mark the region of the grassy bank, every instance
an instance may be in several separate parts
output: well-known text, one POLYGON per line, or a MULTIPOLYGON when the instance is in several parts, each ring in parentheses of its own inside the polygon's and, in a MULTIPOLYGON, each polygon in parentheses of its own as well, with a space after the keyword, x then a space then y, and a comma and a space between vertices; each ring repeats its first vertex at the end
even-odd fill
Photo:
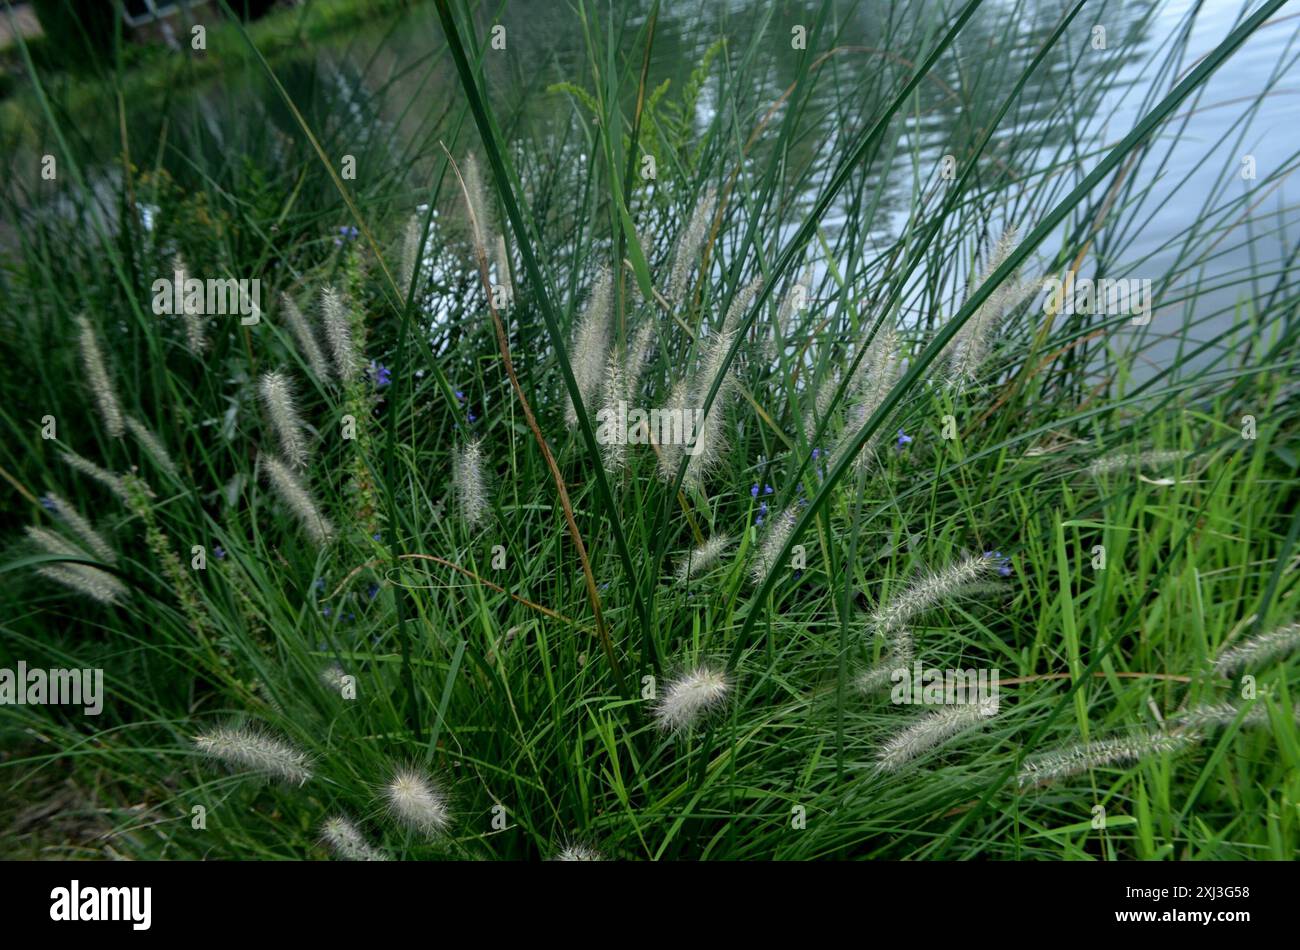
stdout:
MULTIPOLYGON (((581 9, 582 61, 547 91, 506 89, 493 71, 492 11, 438 7, 446 43, 431 66, 457 82, 395 104, 374 80, 375 113, 330 99, 323 77, 309 105, 273 83, 264 102, 213 105, 228 150, 215 152, 198 123, 122 147, 137 163, 115 179, 70 145, 57 192, 28 173, 5 196, 20 244, 3 269, 5 552, 0 665, 103 668, 103 713, 36 705, 0 707, 5 797, 22 803, 65 781, 101 821, 39 836, 29 820, 4 837, 11 850, 169 858, 544 858, 584 848, 615 859, 1293 858, 1300 835, 1300 729, 1296 720, 1297 360, 1294 208, 1263 200, 1298 164, 1295 154, 1209 196, 1169 254, 1141 248, 1141 224, 1167 212, 1170 159, 1209 150, 1180 120, 1247 41, 1278 7, 1265 3, 1207 52, 1161 36, 1140 68, 1140 115, 1094 142, 1084 135, 1129 49, 1093 50, 1081 9, 974 3, 884 17, 873 44, 843 44, 832 4, 806 10, 807 49, 793 47, 786 15, 769 6, 708 41, 684 79, 647 80, 661 18, 581 9), (157 316, 153 281, 172 275, 178 254, 190 276, 261 280, 262 318, 157 316), (912 705, 891 701, 893 670, 997 671, 996 703, 912 705), (620 446, 601 408, 691 409, 697 454, 664 439, 620 446), (1049 278, 1149 280, 1151 309, 1068 307, 1047 292, 1049 278), (1042 94, 1063 65, 1093 80, 1059 96, 1042 94), (542 129, 521 118, 540 95, 563 117, 542 129), (939 122, 952 175, 917 129, 939 122), (357 141, 369 143, 355 179, 339 170, 357 141), (989 42, 1009 17, 1023 24, 1015 42, 989 42), (291 135, 267 132, 272 112, 298 124, 291 135)), ((1255 98, 1228 131, 1232 144, 1251 142, 1255 98)))

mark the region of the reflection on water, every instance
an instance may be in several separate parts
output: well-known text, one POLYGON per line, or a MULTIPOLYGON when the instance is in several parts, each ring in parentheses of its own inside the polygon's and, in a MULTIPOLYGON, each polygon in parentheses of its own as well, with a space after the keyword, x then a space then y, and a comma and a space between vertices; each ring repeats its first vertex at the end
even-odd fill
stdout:
MULTIPOLYGON (((1085 12, 1030 77, 989 143, 986 162, 1058 200, 1169 88, 1176 77, 1158 69, 1194 0, 1133 1, 1085 12), (1100 25, 1110 57, 1090 55, 1100 25)), ((1116 275, 1159 276, 1180 256, 1184 236, 1208 207, 1248 183, 1234 177, 1247 147, 1262 170, 1292 161, 1300 139, 1300 98, 1278 81, 1294 59, 1294 29, 1285 23, 1260 31, 1186 107, 1176 148, 1155 141, 1124 197, 1145 209, 1114 247, 1096 247, 1098 258, 1116 275), (1268 93, 1248 118, 1245 103, 1268 93)), ((277 75, 330 156, 354 155, 360 168, 407 168, 413 209, 420 201, 414 187, 434 169, 441 138, 472 132, 431 4, 274 62, 277 75)), ((900 237, 916 207, 918 178, 926 178, 955 142, 971 142, 995 105, 1008 96, 1064 9, 1059 2, 1006 3, 987 0, 920 88, 869 167, 889 185, 869 210, 856 204, 862 189, 845 190, 820 225, 831 237, 853 216, 869 241, 883 248, 900 237), (988 55, 992 50, 1009 51, 1011 62, 988 55)), ((792 142, 787 164, 808 174, 782 205, 787 236, 854 138, 873 120, 913 63, 899 49, 925 49, 942 29, 933 4, 850 4, 835 27, 835 50, 813 64, 836 81, 818 83, 804 109, 809 131, 792 142)), ((581 168, 587 146, 569 120, 576 105, 571 96, 547 91, 549 84, 566 80, 590 89, 593 73, 580 24, 567 6, 546 0, 513 0, 502 13, 510 55, 487 51, 482 64, 487 90, 525 169, 534 150, 581 168)), ((739 107, 731 133, 741 143, 792 85, 799 64, 788 43, 790 23, 816 23, 817 4, 667 3, 657 19, 648 88, 682 89, 711 44, 725 36, 729 57, 750 60, 743 89, 734 88, 741 71, 727 70, 722 78, 739 107)), ((238 163, 243 155, 303 168, 317 161, 301 138, 297 118, 258 71, 247 68, 161 106, 130 108, 127 132, 132 143, 173 143, 177 154, 207 155, 212 163, 238 163)), ((1201 6, 1179 67, 1184 70, 1228 33, 1241 14, 1237 2, 1214 0, 1201 6)), ((108 114, 77 129, 89 151, 103 159, 97 175, 113 180, 119 147, 117 122, 108 114)), ((640 52, 631 48, 649 7, 638 4, 622 25, 621 68, 638 69, 640 52)), ((1226 273, 1250 264, 1251 249, 1229 239, 1214 257, 1213 270, 1226 273)), ((328 205, 333 182, 313 171, 294 183, 313 206, 328 205)), ((704 131, 715 107, 716 86, 707 83, 687 121, 704 131)), ((749 153, 746 168, 759 166, 779 123, 780 110, 749 153)), ((205 170, 167 161, 174 175, 196 188, 205 170)), ((1226 307, 1236 290, 1207 295, 1197 306, 1226 307)), ((557 195, 541 188, 529 196, 543 215, 557 195)), ((484 36, 491 25, 485 14, 475 27, 484 36)), ((1012 201, 1003 217, 1020 213, 1012 201)))

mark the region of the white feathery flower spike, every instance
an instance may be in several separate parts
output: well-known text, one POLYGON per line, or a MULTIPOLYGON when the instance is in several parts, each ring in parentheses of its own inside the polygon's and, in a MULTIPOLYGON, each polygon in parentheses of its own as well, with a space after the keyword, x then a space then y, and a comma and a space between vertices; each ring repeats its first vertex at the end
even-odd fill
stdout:
POLYGON ((772 337, 768 345, 770 358, 776 356, 777 337, 779 332, 780 340, 788 344, 790 327, 795 314, 806 308, 813 276, 813 269, 810 264, 790 286, 778 306, 777 319, 774 325, 772 337))
MULTIPOLYGON (((898 337, 893 326, 882 326, 868 347, 850 383, 846 397, 850 401, 845 416, 845 427, 843 435, 832 456, 833 464, 838 463, 840 455, 849 451, 858 433, 884 402, 897 379, 900 365, 898 337)), ((859 472, 875 458, 874 450, 884 426, 880 425, 854 457, 855 470, 859 472)))
POLYGON ((262 375, 259 388, 265 411, 278 440, 283 460, 293 468, 300 470, 306 467, 308 457, 307 444, 303 434, 303 424, 295 407, 291 380, 280 372, 270 372, 262 375))
POLYGON ((859 674, 854 682, 855 689, 864 694, 874 692, 893 682, 895 673, 900 670, 907 672, 915 657, 915 647, 913 637, 909 629, 901 628, 893 632, 887 652, 880 662, 859 674))
POLYGON ((315 501, 292 470, 273 456, 262 455, 259 460, 273 488, 301 523, 311 539, 318 544, 326 544, 332 537, 335 529, 321 512, 315 501))
POLYGON ((498 234, 496 238, 494 263, 496 275, 496 285, 504 290, 504 297, 507 305, 512 304, 514 297, 514 291, 510 271, 508 253, 504 235, 498 234))
MULTIPOLYGON (((201 309, 197 310, 191 308, 187 299, 181 308, 181 315, 184 327, 187 348, 193 356, 201 356, 207 345, 205 334, 206 321, 201 309)), ((184 261, 178 254, 173 261, 173 270, 180 273, 178 278, 183 288, 186 278, 186 266, 184 261)))
MULTIPOLYGON (((77 593, 105 604, 116 603, 125 596, 127 589, 115 576, 92 565, 73 563, 43 565, 35 571, 41 576, 60 584, 77 593)), ((59 557, 86 558, 87 554, 53 532, 45 529, 29 526, 26 530, 29 537, 45 553, 59 557)))
MULTIPOLYGON (((1241 725, 1246 726, 1258 726, 1267 725, 1269 721, 1267 707, 1262 704, 1256 704, 1242 715, 1243 710, 1238 706, 1225 702, 1197 706, 1173 716, 1170 720, 1179 727, 1195 731, 1222 727, 1232 725, 1241 715, 1241 725)), ((1300 721, 1300 707, 1295 707, 1295 714, 1300 721)))
MULTIPOLYGON (((626 398, 626 379, 623 360, 616 348, 610 350, 606 363, 604 381, 601 397, 601 408, 608 425, 617 429, 620 424, 619 402, 626 398)), ((627 448, 623 432, 614 431, 612 438, 605 439, 602 449, 602 459, 605 469, 612 473, 622 472, 627 466, 627 448)))
POLYGON ((180 481, 180 473, 166 449, 153 433, 138 420, 131 416, 126 416, 125 421, 126 426, 157 467, 165 473, 174 481, 180 481))
POLYGON ((47 491, 45 497, 47 501, 53 508, 53 513, 102 561, 111 565, 116 563, 117 558, 116 553, 108 543, 78 511, 62 497, 52 492, 47 491))
POLYGON ((114 438, 120 438, 125 432, 124 415, 116 392, 114 388, 95 333, 89 322, 82 314, 76 317, 83 367, 88 385, 94 398, 97 408, 109 435, 114 438))
POLYGON ((772 519, 762 541, 755 554, 750 573, 751 582, 756 586, 761 586, 767 579, 770 574, 778 565, 778 557, 792 533, 796 522, 795 508, 791 506, 772 519))
POLYGON ((1292 623, 1248 639, 1220 653, 1214 664, 1215 671, 1221 675, 1227 676, 1246 666, 1268 661, 1285 655, 1300 647, 1300 623, 1292 623))
POLYGON ((126 593, 126 588, 113 576, 92 566, 79 564, 41 566, 36 569, 36 573, 45 578, 56 582, 72 591, 107 605, 118 603, 126 593))
POLYGON ((625 374, 625 392, 629 405, 639 405, 644 373, 652 356, 656 330, 652 323, 643 323, 628 344, 628 363, 625 374))
POLYGON ((295 748, 286 742, 259 729, 241 726, 221 726, 194 737, 195 746, 204 754, 233 766, 249 769, 269 778, 282 780, 300 786, 306 783, 312 776, 311 763, 307 754, 295 748))
MULTIPOLYGON (((597 278, 574 333, 571 351, 572 369, 584 407, 592 414, 593 404, 601 385, 609 347, 610 326, 612 315, 612 275, 606 267, 597 278)), ((577 426, 577 413, 571 398, 566 394, 565 420, 570 429, 577 426)))
POLYGON ((123 479, 119 476, 107 471, 89 460, 75 453, 65 450, 60 453, 61 459, 73 469, 87 476, 103 485, 124 501, 130 501, 130 497, 123 479))
POLYGON ((430 837, 443 833, 450 824, 450 812, 446 798, 432 781, 415 769, 403 768, 397 771, 384 789, 389 811, 398 821, 419 834, 430 837))
POLYGON ((1175 463, 1187 459, 1189 452, 1176 451, 1153 451, 1135 454, 1127 453, 1113 453, 1096 460, 1087 467, 1088 473, 1094 476, 1112 473, 1129 469, 1152 468, 1175 463))
POLYGON ((476 250, 486 259, 489 252, 489 237, 492 233, 493 227, 489 214, 486 191, 476 155, 470 152, 466 158, 463 179, 465 188, 464 195, 467 206, 466 212, 476 250))
POLYGON ((323 382, 330 378, 330 370, 322 350, 308 321, 292 298, 287 293, 281 295, 281 311, 302 353, 316 378, 323 382))
POLYGON ((124 480, 119 476, 107 471, 89 460, 73 452, 65 450, 60 453, 60 458, 73 469, 87 476, 103 485, 124 501, 131 501, 124 480))
POLYGON ((877 757, 877 769, 883 772, 893 772, 922 754, 969 730, 983 726, 1000 709, 997 696, 988 696, 971 703, 946 706, 926 715, 890 738, 882 747, 877 757))
POLYGON ((559 861, 603 861, 602 855, 596 850, 581 844, 570 844, 558 851, 554 860, 559 861))
POLYGON ((355 350, 350 319, 347 306, 339 293, 332 288, 325 288, 321 298, 321 308, 326 337, 338 376, 343 383, 349 383, 355 378, 360 366, 360 360, 355 350))
MULTIPOLYGON (((670 483, 675 479, 684 448, 680 442, 670 441, 658 446, 659 453, 657 465, 658 476, 662 481, 670 483)), ((692 397, 689 381, 684 377, 673 385, 666 408, 670 414, 669 418, 685 419, 685 412, 692 407, 692 397)), ((684 438, 690 434, 683 433, 684 438)))
POLYGON ((389 861, 388 855, 370 845, 356 826, 346 818, 341 816, 334 816, 324 822, 321 831, 322 840, 339 859, 353 861, 389 861))
POLYGON ((454 487, 458 496, 461 514, 465 522, 471 529, 476 528, 481 524, 489 509, 483 466, 481 441, 476 439, 466 444, 460 451, 457 457, 454 476, 454 487))
MULTIPOLYGON (((960 328, 946 347, 945 354, 949 361, 955 385, 965 385, 972 382, 988 351, 989 344, 997 331, 999 322, 1035 285, 1023 285, 1017 274, 1011 274, 994 290, 960 328)), ((1017 228, 1009 226, 997 242, 974 289, 982 286, 1016 248, 1018 241, 1017 228)))
POLYGON ((693 454, 689 455, 684 483, 693 488, 701 488, 709 472, 714 471, 725 455, 728 447, 725 425, 725 407, 737 384, 733 366, 723 374, 725 359, 736 338, 737 324, 730 312, 722 328, 713 334, 706 343, 693 390, 697 400, 695 417, 697 428, 693 454), (722 380, 706 415, 703 410, 709 389, 720 375, 722 380))
POLYGON ((731 546, 733 542, 729 535, 721 534, 711 537, 693 549, 680 557, 675 575, 679 583, 683 583, 710 570, 720 558, 731 546))
POLYGON ((972 585, 995 573, 1002 562, 995 556, 965 555, 947 567, 924 576, 894 595, 874 612, 871 618, 872 629, 888 635, 942 601, 959 595, 972 585))
POLYGON ((678 241, 670 274, 666 297, 673 304, 681 303, 691 274, 699 263, 699 253, 707 237, 708 229, 716 208, 716 190, 711 186, 700 199, 678 241))
POLYGON ((700 665, 667 683, 654 705, 653 716, 659 728, 664 731, 679 731, 687 729, 696 724, 704 716, 717 708, 725 702, 730 692, 730 682, 724 673, 710 666, 700 665))
POLYGON ((401 251, 399 276, 401 281, 399 289, 404 297, 416 276, 419 263, 419 254, 422 232, 421 217, 414 213, 408 218, 403 234, 403 241, 401 251))
POLYGON ((1144 733, 1125 736, 1117 736, 1064 747, 1025 759, 1018 775, 1018 783, 1022 787, 1049 782, 1079 774, 1088 770, 1113 765, 1128 765, 1161 755, 1178 753, 1200 742, 1202 737, 1198 732, 1190 731, 1177 733, 1144 733))

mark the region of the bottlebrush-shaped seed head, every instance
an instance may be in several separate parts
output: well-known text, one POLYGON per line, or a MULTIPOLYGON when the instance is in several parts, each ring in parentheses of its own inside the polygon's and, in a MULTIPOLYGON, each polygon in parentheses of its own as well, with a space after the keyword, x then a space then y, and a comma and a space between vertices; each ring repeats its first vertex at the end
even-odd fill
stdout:
POLYGON ((602 855, 596 850, 581 844, 571 844, 564 847, 556 853, 554 861, 603 861, 602 855))
POLYGON ((292 298, 287 293, 281 295, 281 312, 295 339, 300 351, 318 380, 324 382, 330 378, 330 371, 323 352, 307 319, 292 298))
POLYGON ((175 482, 180 482, 180 473, 170 455, 159 439, 146 427, 134 417, 126 416, 125 421, 126 427, 130 430, 133 436, 157 467, 175 482))
POLYGON ((476 155, 470 152, 466 158, 463 175, 466 217, 476 252, 486 258, 489 252, 489 237, 493 232, 493 223, 491 219, 486 190, 476 155))
POLYGON ((713 536, 689 552, 681 556, 676 569, 677 579, 681 584, 711 569, 732 544, 732 538, 723 534, 713 536))
POLYGON ((1194 731, 1174 733, 1142 733, 1126 736, 1119 736, 1067 746, 1028 758, 1023 763, 1017 779, 1021 787, 1054 781, 1094 769, 1112 765, 1128 765, 1166 754, 1176 754, 1200 742, 1203 736, 1194 731))
POLYGON ((874 630, 888 635, 941 602, 958 596, 998 571, 1001 564, 1000 559, 991 555, 982 556, 966 555, 947 567, 927 574, 895 594, 872 614, 871 623, 874 630))
POLYGON ((434 837, 444 832, 450 824, 450 813, 447 799, 432 781, 420 772, 412 768, 398 769, 383 790, 390 814, 403 825, 426 837, 434 837))
POLYGON ((1215 671, 1221 675, 1227 676, 1244 667, 1268 661, 1285 655, 1300 647, 1300 623, 1293 623, 1248 639, 1220 653, 1214 664, 1215 671))
POLYGON ((124 481, 121 477, 106 470, 87 459, 75 453, 68 451, 62 451, 59 456, 69 467, 98 482, 127 503, 131 500, 124 481))
POLYGON ((1188 453, 1180 451, 1152 451, 1141 453, 1113 453, 1096 460, 1089 465, 1087 471, 1094 476, 1132 469, 1153 468, 1174 464, 1186 458, 1188 453))
MULTIPOLYGON (((571 351, 571 367, 584 406, 589 414, 594 414, 594 402, 600 390, 609 350, 609 338, 612 313, 612 277, 607 267, 601 272, 594 285, 574 334, 571 351)), ((566 395, 565 419, 570 428, 577 427, 577 413, 571 398, 566 395)))
POLYGON ((335 530, 306 488, 290 468, 273 456, 265 455, 260 457, 260 463, 273 489, 299 521, 310 538, 317 544, 324 544, 331 540, 335 530))
POLYGON ((370 845, 356 826, 349 820, 341 816, 334 816, 324 822, 321 829, 321 839, 338 859, 353 861, 389 861, 388 855, 370 845))
POLYGON ((726 702, 732 687, 725 673, 711 666, 700 665, 668 682, 655 702, 653 713, 656 723, 661 730, 673 732, 685 730, 699 723, 705 716, 719 708, 726 702))
POLYGON ((278 440, 283 460, 293 468, 301 470, 306 467, 308 455, 303 423, 296 410, 292 385, 288 377, 278 372, 264 373, 260 380, 260 393, 265 411, 278 440))
POLYGON ((268 778, 281 780, 301 786, 312 777, 311 763, 308 755, 282 740, 262 730, 244 726, 222 726, 194 737, 195 745, 204 755, 238 768, 248 769, 268 778))
POLYGON ((107 564, 116 564, 116 553, 108 543, 72 505, 60 496, 52 492, 47 492, 44 500, 51 513, 71 530, 94 555, 107 564))
POLYGON ((94 330, 84 316, 76 317, 83 368, 88 385, 107 432, 113 438, 120 438, 125 432, 124 415, 94 330))
POLYGON ((362 363, 354 343, 350 316, 348 312, 348 307, 341 295, 332 288, 325 288, 321 298, 321 308, 325 334, 339 379, 345 383, 350 383, 356 376, 362 363))
POLYGON ((710 224, 715 212, 717 196, 714 188, 710 187, 700 199, 678 241, 675 253, 666 296, 669 301, 675 304, 680 303, 685 293, 691 274, 699 264, 699 254, 707 237, 710 224))
POLYGON ((983 726, 1000 709, 997 696, 988 696, 971 703, 946 706, 924 716, 889 739, 882 747, 877 757, 877 769, 891 773, 926 752, 969 730, 983 726))
POLYGON ((772 519, 754 557, 750 572, 750 578, 755 586, 760 586, 765 582, 772 571, 778 567, 778 559, 793 531, 796 521, 795 509, 791 506, 772 519))
POLYGON ((474 529, 481 525, 488 513, 489 507, 483 461, 481 441, 473 440, 462 447, 457 457, 454 476, 454 487, 458 497, 461 515, 467 527, 474 529))

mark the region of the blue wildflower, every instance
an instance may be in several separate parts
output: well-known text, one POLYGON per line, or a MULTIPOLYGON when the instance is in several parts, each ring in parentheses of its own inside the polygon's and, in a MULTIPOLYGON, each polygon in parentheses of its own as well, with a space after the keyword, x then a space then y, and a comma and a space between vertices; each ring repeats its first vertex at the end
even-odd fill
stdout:
POLYGON ((898 431, 898 436, 896 445, 899 450, 901 450, 905 444, 911 443, 913 441, 912 437, 905 434, 904 430, 901 427, 898 431))
POLYGON ((219 545, 214 545, 213 552, 214 557, 219 560, 224 560, 226 556, 226 551, 219 545))
POLYGON ((391 370, 381 363, 371 359, 369 366, 369 374, 376 388, 381 388, 391 383, 391 370))

